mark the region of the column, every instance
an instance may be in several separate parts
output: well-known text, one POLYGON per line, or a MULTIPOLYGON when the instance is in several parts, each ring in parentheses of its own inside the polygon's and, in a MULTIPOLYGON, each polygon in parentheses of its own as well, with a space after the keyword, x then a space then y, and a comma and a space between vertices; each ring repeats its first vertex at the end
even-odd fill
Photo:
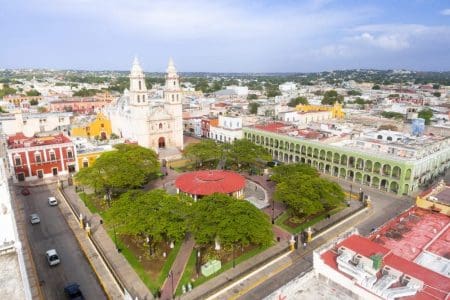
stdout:
POLYGON ((62 149, 60 145, 59 150, 60 155, 61 167, 63 173, 65 170, 64 163, 64 159, 62 149))
POLYGON ((29 151, 25 150, 26 156, 26 160, 28 171, 28 176, 30 177, 32 176, 30 162, 29 155, 29 151))

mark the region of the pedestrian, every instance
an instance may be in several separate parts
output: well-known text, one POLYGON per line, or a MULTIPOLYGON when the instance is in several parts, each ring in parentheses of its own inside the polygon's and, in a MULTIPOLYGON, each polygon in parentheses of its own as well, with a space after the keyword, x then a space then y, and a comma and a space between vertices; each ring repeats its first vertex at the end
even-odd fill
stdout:
POLYGON ((307 243, 305 241, 303 244, 303 248, 306 249, 307 243))

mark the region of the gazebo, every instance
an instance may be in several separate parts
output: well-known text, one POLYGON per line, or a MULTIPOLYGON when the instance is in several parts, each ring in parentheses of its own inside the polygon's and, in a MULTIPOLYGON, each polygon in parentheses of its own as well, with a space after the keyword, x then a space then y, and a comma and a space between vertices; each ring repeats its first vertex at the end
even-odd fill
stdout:
POLYGON ((244 189, 246 182, 245 178, 239 174, 231 171, 215 170, 206 170, 204 171, 197 171, 185 173, 181 175, 176 179, 175 184, 178 193, 183 193, 192 197, 195 201, 200 198, 215 193, 221 193, 240 198, 244 198, 244 189))

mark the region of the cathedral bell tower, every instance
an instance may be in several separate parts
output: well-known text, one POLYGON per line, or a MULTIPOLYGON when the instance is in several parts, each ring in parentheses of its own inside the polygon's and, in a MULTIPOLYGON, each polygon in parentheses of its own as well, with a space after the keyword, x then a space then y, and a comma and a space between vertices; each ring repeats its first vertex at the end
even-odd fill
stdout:
POLYGON ((183 142, 182 107, 182 93, 179 82, 179 77, 173 61, 170 57, 166 73, 166 78, 164 90, 164 105, 167 111, 172 115, 174 124, 173 133, 173 137, 175 144, 178 148, 183 149, 183 142))
POLYGON ((137 106, 148 106, 148 101, 147 96, 148 98, 147 90, 145 82, 145 75, 136 56, 131 69, 131 72, 129 76, 130 80, 130 88, 129 93, 130 101, 130 105, 137 106))

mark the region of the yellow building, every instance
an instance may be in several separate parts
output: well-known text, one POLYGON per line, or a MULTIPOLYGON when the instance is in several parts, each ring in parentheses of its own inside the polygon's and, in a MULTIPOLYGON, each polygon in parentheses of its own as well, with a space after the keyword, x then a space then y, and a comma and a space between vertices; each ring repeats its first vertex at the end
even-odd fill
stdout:
POLYGON ((450 186, 447 186, 442 180, 436 187, 421 194, 417 196, 416 201, 416 205, 419 207, 432 210, 450 216, 450 186))
POLYGON ((105 140, 110 138, 112 132, 110 120, 104 115, 100 112, 92 122, 86 122, 85 124, 81 124, 78 126, 72 128, 71 132, 71 136, 76 137, 92 138, 96 139, 105 140))
POLYGON ((93 164, 98 157, 105 152, 114 150, 116 149, 110 146, 102 146, 104 147, 100 147, 82 150, 77 150, 77 158, 78 168, 79 170, 93 165, 93 164))
POLYGON ((300 112, 310 112, 327 111, 331 111, 332 115, 332 118, 342 119, 345 115, 342 109, 342 105, 338 102, 336 102, 333 106, 323 105, 305 105, 301 104, 296 106, 296 110, 300 112))

